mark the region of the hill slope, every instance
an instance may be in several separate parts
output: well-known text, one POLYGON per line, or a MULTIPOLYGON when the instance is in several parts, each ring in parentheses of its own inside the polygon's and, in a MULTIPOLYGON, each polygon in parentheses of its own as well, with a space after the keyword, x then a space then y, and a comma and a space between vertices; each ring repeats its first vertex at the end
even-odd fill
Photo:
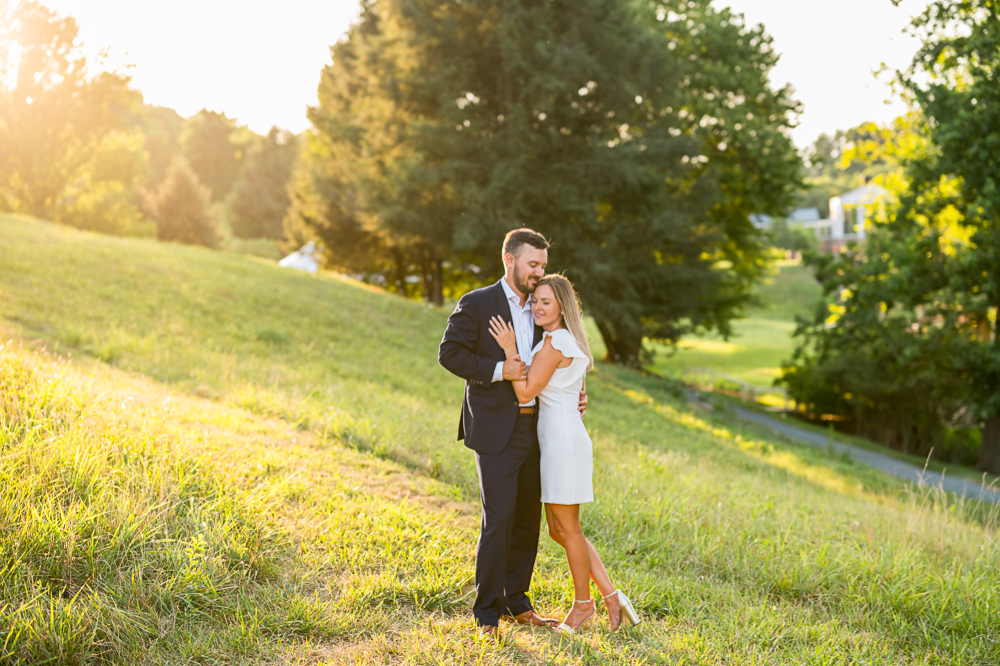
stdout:
POLYGON ((779 376, 782 362, 789 360, 794 350, 792 335, 796 326, 796 316, 810 318, 819 299, 821 288, 812 276, 811 269, 800 264, 782 263, 778 268, 778 272, 762 285, 757 294, 761 300, 761 305, 750 310, 745 319, 734 321, 733 336, 727 341, 714 334, 683 339, 675 355, 663 347, 658 348, 659 354, 650 369, 661 374, 669 375, 690 367, 706 367, 721 371, 758 385, 769 385, 779 376))
MULTIPOLYGON (((476 480, 471 453, 453 439, 462 383, 436 366, 435 353, 447 313, 331 277, 288 272, 264 261, 147 241, 101 237, 22 218, 0 218, 0 326, 18 340, 0 356, 3 504, 0 556, 8 564, 0 620, 0 659, 80 664, 81 660, 224 663, 256 661, 458 663, 994 663, 997 658, 1000 555, 993 516, 973 504, 952 504, 933 494, 912 494, 892 480, 715 414, 692 413, 663 382, 604 366, 589 381, 598 502, 584 509, 585 527, 613 574, 650 622, 640 631, 609 634, 605 627, 576 639, 520 631, 502 649, 473 644, 467 610, 476 527, 476 480), (36 351, 43 343, 70 363, 36 351)), ((554 614, 566 611, 572 592, 560 551, 545 538, 533 587, 537 606, 554 614)))

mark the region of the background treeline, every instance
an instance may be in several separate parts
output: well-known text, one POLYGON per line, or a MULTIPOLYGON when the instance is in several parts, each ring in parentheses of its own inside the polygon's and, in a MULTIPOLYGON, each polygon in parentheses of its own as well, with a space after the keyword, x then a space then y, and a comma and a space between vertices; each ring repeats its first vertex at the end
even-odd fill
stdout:
POLYGON ((499 277, 499 239, 512 227, 531 225, 554 240, 551 269, 565 270, 576 283, 614 362, 640 366, 646 337, 674 341, 692 331, 716 330, 727 334, 768 265, 768 238, 748 222, 752 212, 782 213, 790 207, 800 180, 800 161, 787 134, 798 108, 788 89, 773 90, 767 76, 778 59, 764 30, 702 0, 654 3, 632 0, 474 1, 364 0, 359 20, 332 49, 332 62, 322 73, 310 131, 300 139, 276 130, 261 138, 221 114, 204 111, 184 120, 168 109, 148 108, 121 71, 90 75, 75 43, 76 25, 31 1, 8 12, 3 44, 35 55, 21 61, 3 92, 3 208, 108 233, 155 234, 161 239, 218 247, 224 238, 286 237, 286 249, 318 239, 329 267, 436 304, 499 277))
POLYGON ((414 288, 434 304, 501 275, 499 240, 507 230, 525 224, 554 240, 549 266, 573 279, 603 338, 610 361, 639 365, 644 337, 675 341, 691 331, 714 329, 726 333, 767 265, 767 239, 748 222, 751 212, 785 212, 799 183, 799 159, 786 132, 797 108, 788 89, 773 90, 767 76, 777 58, 762 27, 745 26, 741 18, 701 0, 654 3, 613 0, 495 1, 365 0, 359 20, 333 50, 333 62, 323 71, 305 154, 293 177, 289 233, 322 238, 328 264, 340 270, 372 276, 403 294, 414 288))
POLYGON ((22 213, 90 230, 123 235, 155 235, 161 239, 218 247, 227 237, 279 239, 288 198, 285 189, 297 148, 296 136, 277 129, 261 137, 222 114, 204 110, 186 120, 171 109, 146 105, 123 71, 102 71, 103 62, 91 63, 83 55, 74 18, 59 16, 36 1, 22 1, 14 7, 0 2, 0 149, 0 210, 22 213))
POLYGON ((847 137, 841 166, 865 169, 891 193, 877 214, 867 242, 837 255, 814 255, 811 260, 826 294, 813 319, 798 327, 799 346, 783 375, 794 396, 815 413, 840 415, 857 433, 904 451, 978 465, 983 470, 1000 474, 1000 340, 996 335, 1000 290, 1000 93, 995 76, 996 53, 1000 52, 1000 3, 990 0, 961 2, 934 2, 913 22, 913 30, 925 42, 907 71, 898 73, 897 82, 912 102, 913 111, 889 127, 864 126, 847 137))

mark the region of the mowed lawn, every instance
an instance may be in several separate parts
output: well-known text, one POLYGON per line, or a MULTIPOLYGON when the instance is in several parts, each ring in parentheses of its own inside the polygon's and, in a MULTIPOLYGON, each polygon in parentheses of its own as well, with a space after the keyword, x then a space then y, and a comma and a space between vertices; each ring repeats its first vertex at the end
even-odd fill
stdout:
MULTIPOLYGON (((148 241, 97 236, 18 217, 0 217, 0 328, 11 341, 0 354, 0 657, 2 663, 789 664, 990 664, 1000 662, 1000 548, 993 509, 907 488, 890 478, 716 414, 691 410, 671 383, 601 365, 587 382, 593 405, 586 419, 594 440, 596 503, 582 510, 586 531, 647 622, 640 629, 611 633, 604 621, 577 638, 520 630, 500 647, 473 641, 469 611, 477 517, 473 455, 454 439, 462 383, 436 365, 436 348, 448 313, 327 275, 313 276, 279 269, 270 261, 148 241)), ((568 610, 573 593, 560 550, 544 537, 533 589, 538 608, 558 616, 568 610)))
POLYGON ((709 368, 723 372, 758 385, 771 385, 780 374, 781 364, 791 358, 794 348, 792 335, 796 327, 795 316, 811 318, 821 293, 821 287, 812 276, 811 269, 798 263, 782 261, 778 264, 777 273, 769 278, 759 289, 760 305, 749 310, 746 318, 734 321, 733 334, 727 341, 715 333, 682 339, 675 353, 664 345, 652 344, 658 354, 649 369, 660 374, 676 376, 689 368, 709 368))

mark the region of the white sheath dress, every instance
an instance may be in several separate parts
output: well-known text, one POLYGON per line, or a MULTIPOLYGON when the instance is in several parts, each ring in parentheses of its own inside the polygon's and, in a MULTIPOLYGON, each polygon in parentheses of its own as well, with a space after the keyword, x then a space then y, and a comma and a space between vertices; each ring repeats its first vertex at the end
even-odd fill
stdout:
POLYGON ((556 369, 552 378, 539 394, 538 437, 541 455, 540 462, 542 502, 554 504, 579 504, 593 501, 593 466, 592 443, 578 410, 579 397, 589 360, 568 330, 559 329, 551 333, 545 332, 542 341, 532 350, 532 358, 543 346, 546 338, 551 338, 553 347, 572 360, 570 366, 556 369))

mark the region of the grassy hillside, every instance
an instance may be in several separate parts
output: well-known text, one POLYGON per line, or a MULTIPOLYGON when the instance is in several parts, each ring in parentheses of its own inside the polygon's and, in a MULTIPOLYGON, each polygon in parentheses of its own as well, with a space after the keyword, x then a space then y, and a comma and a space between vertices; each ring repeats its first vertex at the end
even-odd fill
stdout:
MULTIPOLYGON (((892 479, 715 414, 692 412, 664 382, 603 366, 589 381, 598 502, 584 509, 585 529, 648 622, 641 630, 611 634, 605 625, 576 638, 520 630, 501 648, 470 640, 471 575, 477 522, 475 473, 471 453, 453 439, 462 383, 437 367, 435 351, 448 313, 333 278, 283 271, 267 261, 147 241, 107 238, 10 216, 0 219, 0 326, 14 341, 0 357, 0 567, 4 567, 0 622, 0 662, 281 663, 685 664, 748 663, 984 664, 997 662, 1000 554, 994 514, 976 505, 907 490, 892 479)), ((533 587, 537 606, 556 615, 567 611, 572 591, 560 550, 545 538, 533 587)))
POLYGON ((749 311, 747 318, 734 322, 734 334, 727 342, 715 334, 689 338, 682 340, 676 353, 660 345, 653 345, 659 354, 650 368, 655 372, 668 375, 676 374, 686 368, 705 367, 721 371, 759 385, 769 385, 779 376, 781 363, 791 357, 793 349, 791 336, 795 329, 795 316, 810 317, 822 290, 812 277, 810 269, 797 263, 784 262, 778 265, 778 272, 761 286, 758 294, 761 300, 761 305, 749 311))

